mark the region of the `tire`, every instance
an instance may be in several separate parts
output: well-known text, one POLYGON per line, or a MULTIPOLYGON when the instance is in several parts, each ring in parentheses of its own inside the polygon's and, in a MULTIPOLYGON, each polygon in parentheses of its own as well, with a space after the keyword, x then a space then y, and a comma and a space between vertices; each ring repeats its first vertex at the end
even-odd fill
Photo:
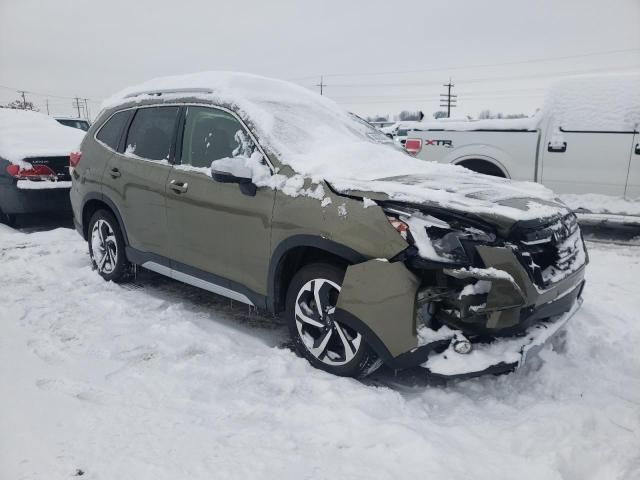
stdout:
POLYGON ((94 213, 89 223, 87 239, 92 266, 105 280, 109 281, 120 282, 125 280, 129 277, 131 270, 131 265, 126 258, 124 239, 119 224, 111 212, 104 210, 99 210, 94 213))
POLYGON ((316 263, 304 267, 295 274, 288 289, 286 303, 286 319, 291 338, 299 354, 305 358, 315 367, 335 375, 359 378, 365 377, 377 369, 382 363, 376 354, 365 341, 362 335, 350 327, 335 321, 333 315, 344 276, 344 269, 327 263, 316 263), (320 299, 321 308, 317 308, 317 299, 320 299))
POLYGON ((0 224, 4 224, 11 227, 15 226, 16 222, 16 215, 14 214, 10 214, 4 213, 1 208, 0 211, 0 224))

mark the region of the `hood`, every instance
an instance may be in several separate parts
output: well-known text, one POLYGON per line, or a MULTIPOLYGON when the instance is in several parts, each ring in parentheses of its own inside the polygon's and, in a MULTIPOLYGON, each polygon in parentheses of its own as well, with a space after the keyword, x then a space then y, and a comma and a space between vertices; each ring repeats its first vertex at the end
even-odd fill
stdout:
POLYGON ((509 229, 514 223, 522 221, 528 222, 543 221, 568 214, 570 210, 549 190, 541 185, 530 182, 521 182, 478 174, 462 169, 455 169, 448 174, 439 172, 429 175, 421 174, 396 176, 364 181, 340 180, 330 182, 333 189, 340 194, 381 201, 391 201, 412 204, 429 208, 450 210, 461 215, 476 217, 489 222, 503 229, 509 229))

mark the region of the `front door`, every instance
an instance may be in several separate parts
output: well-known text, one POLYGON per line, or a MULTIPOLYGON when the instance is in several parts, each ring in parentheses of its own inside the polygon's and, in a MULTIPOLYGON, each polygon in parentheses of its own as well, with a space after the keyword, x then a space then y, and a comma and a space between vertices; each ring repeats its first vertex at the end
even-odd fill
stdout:
POLYGON ((112 156, 103 175, 103 192, 114 201, 122 218, 130 246, 140 251, 169 257, 169 238, 167 230, 166 199, 166 185, 171 169, 172 146, 176 131, 179 107, 174 106, 141 108, 136 112, 126 135, 125 151, 112 156))
POLYGON ((211 275, 206 277, 212 282, 235 291, 248 291, 265 296, 269 261, 271 217, 276 193, 270 188, 259 188, 254 197, 243 193, 237 184, 219 183, 212 179, 210 171, 211 163, 216 160, 230 158, 242 162, 254 152, 256 146, 243 125, 229 112, 211 107, 189 106, 185 112, 180 151, 168 180, 167 204, 168 208, 168 224, 171 237, 171 258, 175 260, 173 269, 200 277, 203 272, 211 275))

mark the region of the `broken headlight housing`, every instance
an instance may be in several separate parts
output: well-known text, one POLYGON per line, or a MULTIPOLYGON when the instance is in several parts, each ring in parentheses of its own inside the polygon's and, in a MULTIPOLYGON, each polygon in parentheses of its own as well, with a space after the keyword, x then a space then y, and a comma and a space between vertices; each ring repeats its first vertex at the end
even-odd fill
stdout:
POLYGON ((495 235, 456 217, 444 219, 417 211, 406 211, 393 208, 386 211, 389 222, 400 234, 417 248, 419 256, 430 261, 453 264, 468 264, 472 263, 465 247, 466 242, 475 243, 490 244, 496 241, 495 235))

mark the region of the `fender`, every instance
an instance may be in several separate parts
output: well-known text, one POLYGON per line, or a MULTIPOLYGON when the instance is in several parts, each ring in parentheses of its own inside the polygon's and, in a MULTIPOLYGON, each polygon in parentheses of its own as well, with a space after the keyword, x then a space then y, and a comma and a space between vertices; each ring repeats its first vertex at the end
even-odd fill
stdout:
POLYGON ((268 308, 271 312, 275 312, 276 302, 276 279, 279 273, 278 269, 284 256, 292 249, 298 247, 311 247, 320 249, 337 256, 352 264, 360 263, 366 260, 366 257, 354 250, 344 245, 316 235, 306 235, 302 234, 289 237, 279 243, 272 254, 269 266, 268 277, 268 308))
MULTIPOLYGON (((94 192, 88 192, 84 197, 82 203, 82 212, 84 212, 85 207, 87 203, 92 200, 97 200, 102 202, 106 204, 111 209, 119 224, 120 229, 123 235, 125 246, 129 246, 129 242, 126 229, 123 221, 119 211, 114 202, 107 196, 102 193, 94 192)), ((85 228, 89 227, 82 224, 83 232, 85 232, 85 228)), ((82 233, 85 238, 86 241, 86 233, 82 233)))

